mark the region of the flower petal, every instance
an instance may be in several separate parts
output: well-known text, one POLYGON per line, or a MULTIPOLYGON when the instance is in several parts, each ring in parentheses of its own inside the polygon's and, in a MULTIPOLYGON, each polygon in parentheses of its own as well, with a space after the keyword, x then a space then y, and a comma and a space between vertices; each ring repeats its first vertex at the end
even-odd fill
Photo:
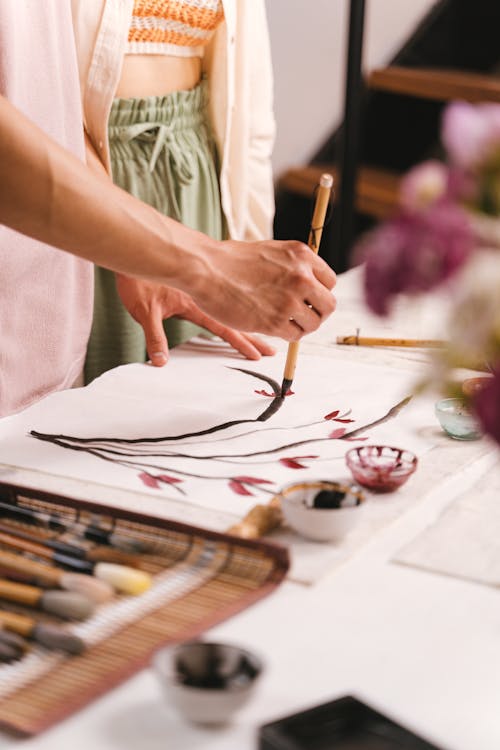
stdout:
POLYGON ((344 428, 339 428, 334 430, 327 436, 331 439, 341 439, 346 432, 346 429, 344 428))
POLYGON ((158 479, 154 476, 146 472, 141 472, 138 476, 145 485, 152 488, 156 489, 160 489, 160 485, 158 479))

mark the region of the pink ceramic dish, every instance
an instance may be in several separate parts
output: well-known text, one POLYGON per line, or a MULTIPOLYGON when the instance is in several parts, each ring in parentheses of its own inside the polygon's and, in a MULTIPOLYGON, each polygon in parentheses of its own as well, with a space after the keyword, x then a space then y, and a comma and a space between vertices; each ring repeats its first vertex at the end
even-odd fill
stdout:
POLYGON ((418 461, 416 456, 409 451, 389 446, 371 445, 366 445, 350 449, 345 456, 347 464, 355 480, 360 484, 376 492, 389 492, 396 489, 406 482, 410 475, 416 470, 418 461))

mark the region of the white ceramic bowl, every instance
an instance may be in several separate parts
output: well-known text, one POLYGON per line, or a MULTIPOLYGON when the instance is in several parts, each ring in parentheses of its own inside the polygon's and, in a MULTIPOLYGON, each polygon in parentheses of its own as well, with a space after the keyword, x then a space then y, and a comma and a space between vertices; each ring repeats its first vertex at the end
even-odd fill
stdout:
POLYGON ((153 659, 153 666, 167 696, 168 700, 185 718, 194 723, 218 725, 227 723, 233 714, 246 703, 254 691, 263 668, 261 660, 253 654, 246 650, 234 645, 195 641, 160 650, 153 659))
POLYGON ((364 504, 364 495, 358 486, 347 482, 341 483, 323 480, 289 484, 281 490, 280 495, 282 513, 289 526, 301 535, 309 539, 322 542, 333 541, 340 541, 358 523, 364 504), (313 502, 320 492, 346 493, 340 507, 314 507, 313 502))

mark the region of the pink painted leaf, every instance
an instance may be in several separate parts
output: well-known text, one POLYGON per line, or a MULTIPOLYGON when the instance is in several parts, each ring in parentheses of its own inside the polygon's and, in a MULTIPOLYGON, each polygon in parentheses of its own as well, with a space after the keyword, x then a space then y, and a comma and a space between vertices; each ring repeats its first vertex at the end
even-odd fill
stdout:
POLYGON ((336 410, 324 416, 325 421, 326 420, 330 420, 334 419, 338 416, 339 412, 339 410, 336 410))
POLYGON ((290 457, 286 458, 284 457, 279 459, 279 462, 288 468, 295 469, 303 469, 308 467, 300 462, 301 460, 310 459, 315 459, 319 457, 316 455, 310 455, 308 456, 302 456, 290 457))
POLYGON ((362 437, 356 437, 355 436, 351 437, 345 438, 346 441, 363 441, 368 439, 368 436, 362 437))
POLYGON ((138 476, 145 485, 152 488, 156 489, 160 489, 160 485, 157 477, 154 476, 146 472, 141 472, 138 476))
POLYGON ((229 481, 229 486, 231 490, 240 495, 250 496, 254 494, 246 488, 244 484, 240 482, 233 479, 229 481))
POLYGON ((344 424, 352 423, 356 420, 350 419, 348 419, 338 418, 333 420, 336 421, 336 422, 344 424))
POLYGON ((334 430, 327 436, 331 439, 338 439, 342 438, 346 431, 346 429, 344 428, 339 428, 334 430))
POLYGON ((295 395, 295 391, 294 393, 290 388, 286 393, 285 396, 288 396, 295 395))
POLYGON ((247 476, 237 476, 232 478, 234 479, 232 480, 246 484, 256 485, 261 484, 273 484, 273 482, 269 480, 247 476))
POLYGON ((182 482, 183 480, 179 478, 170 476, 168 475, 158 475, 156 478, 162 482, 163 482, 167 484, 174 484, 182 482))

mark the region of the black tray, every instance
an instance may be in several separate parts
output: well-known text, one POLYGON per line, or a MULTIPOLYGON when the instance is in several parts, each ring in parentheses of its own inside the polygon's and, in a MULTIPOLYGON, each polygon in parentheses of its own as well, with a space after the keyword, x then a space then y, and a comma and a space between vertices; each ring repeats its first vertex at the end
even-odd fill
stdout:
POLYGON ((261 727, 259 735, 259 750, 440 750, 436 746, 430 744, 403 727, 351 696, 347 696, 342 698, 284 718, 261 727))

